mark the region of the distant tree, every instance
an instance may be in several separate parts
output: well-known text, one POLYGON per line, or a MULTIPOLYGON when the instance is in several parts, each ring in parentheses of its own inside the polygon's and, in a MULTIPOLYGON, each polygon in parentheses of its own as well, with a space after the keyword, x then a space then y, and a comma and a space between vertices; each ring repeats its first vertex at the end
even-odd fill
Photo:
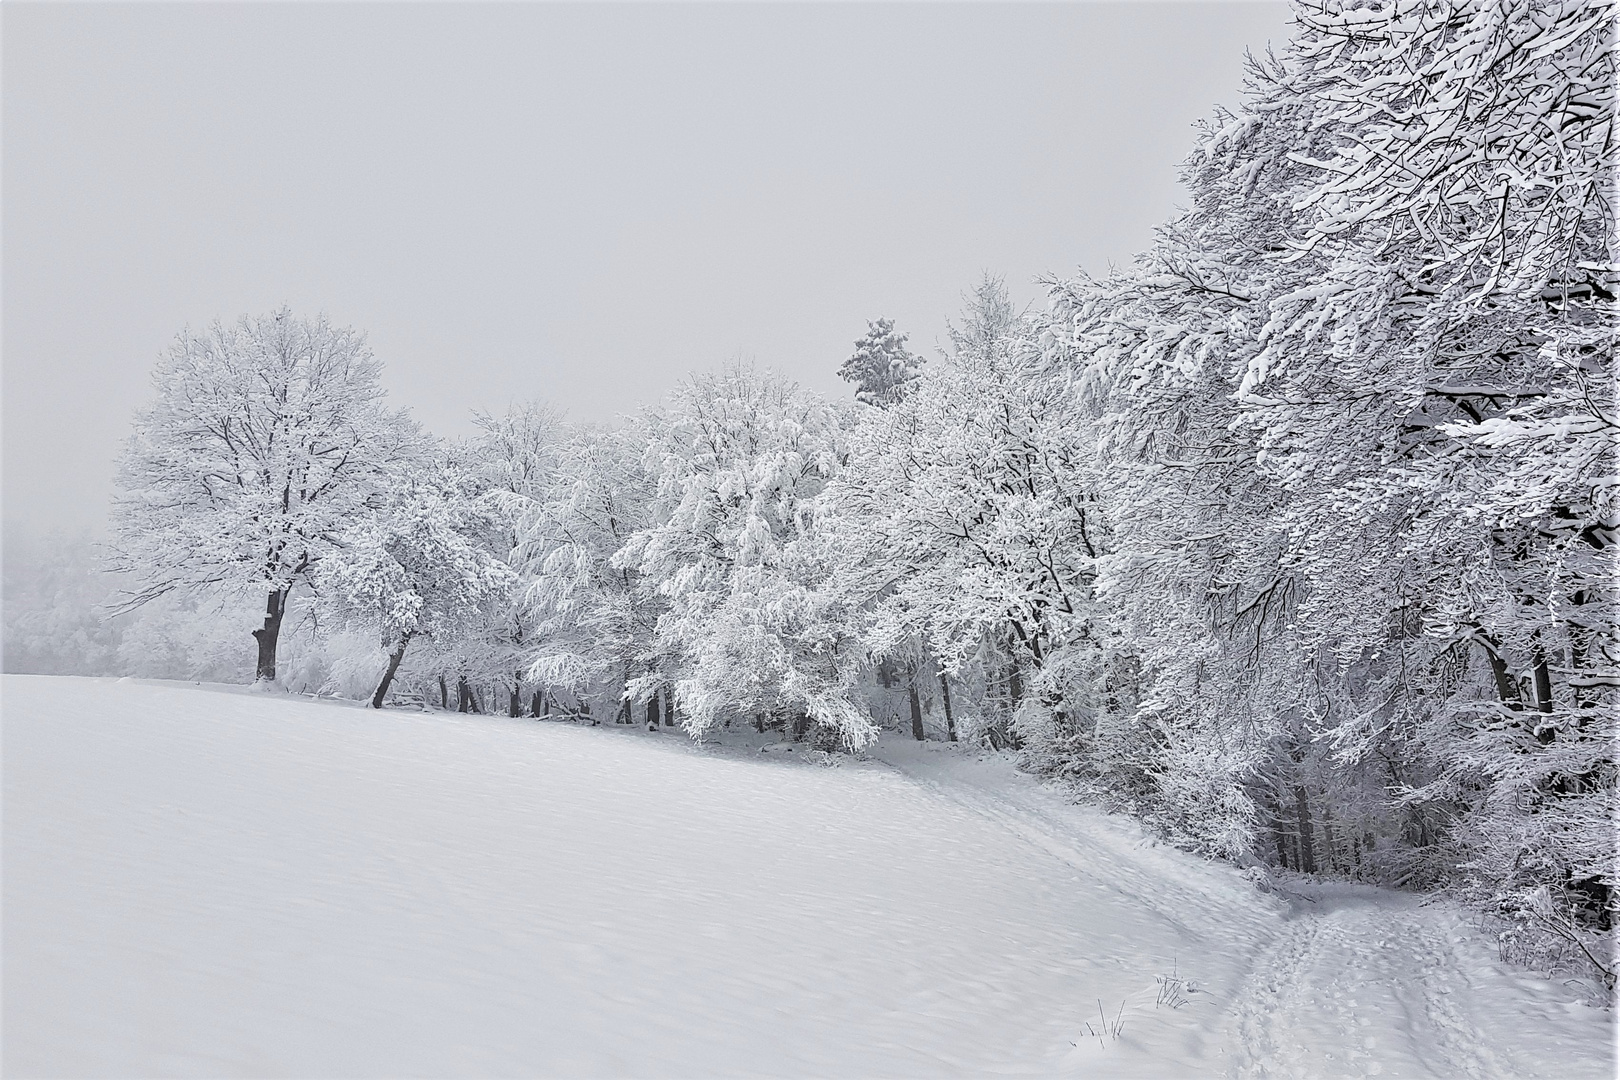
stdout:
POLYGON ((657 621, 655 645, 674 681, 685 730, 697 736, 732 718, 766 715, 792 721, 800 734, 813 722, 820 738, 858 748, 875 737, 875 725, 853 696, 857 647, 842 595, 825 587, 841 554, 825 544, 818 523, 819 496, 837 470, 848 413, 768 371, 741 367, 694 377, 675 391, 667 408, 649 417, 651 432, 645 459, 656 473, 657 491, 652 519, 612 559, 613 566, 635 570, 669 606, 657 621))
MULTIPOLYGON (((523 550, 530 525, 549 503, 559 484, 563 450, 573 433, 558 409, 538 401, 513 405, 502 415, 474 413, 478 436, 460 448, 467 474, 474 478, 495 514, 496 526, 491 535, 491 551, 516 570, 527 568, 527 553, 523 550)), ((538 620, 529 609, 524 588, 514 588, 494 616, 494 622, 480 638, 487 646, 479 656, 462 654, 460 666, 509 684, 508 713, 514 717, 522 713, 526 666, 538 620)))
POLYGON ((378 623, 388 663, 372 698, 373 707, 381 708, 411 640, 420 635, 444 642, 487 625, 506 607, 518 577, 485 543, 500 524, 485 501, 471 497, 473 485, 446 463, 434 463, 399 481, 386 495, 381 506, 355 522, 340 537, 341 548, 324 559, 319 580, 323 595, 348 613, 378 623))
POLYGON ((11 672, 65 675, 106 675, 115 673, 123 620, 109 620, 101 609, 116 581, 101 569, 90 536, 57 533, 45 538, 8 538, 4 559, 3 621, 0 639, 4 645, 4 671, 11 672))
POLYGON ((308 580, 343 528, 382 493, 390 463, 410 457, 419 435, 413 421, 384 407, 379 365, 361 334, 326 321, 295 318, 286 310, 180 334, 152 375, 157 400, 139 411, 120 464, 112 567, 139 582, 122 597, 126 611, 177 590, 257 589, 267 596, 263 626, 253 631, 258 646, 256 680, 274 681, 278 638, 289 595, 308 580))
POLYGON ((907 336, 896 331, 892 320, 880 319, 869 322, 869 331, 856 342, 856 350, 842 365, 839 372, 841 377, 855 385, 857 400, 870 405, 883 406, 892 405, 901 399, 908 384, 914 379, 925 359, 905 349, 907 336))
MULTIPOLYGON (((1041 724, 1066 731, 1093 722, 1103 670, 1104 617, 1092 592, 1098 558, 1107 552, 1108 533, 1097 492, 1105 486, 1091 467, 1095 434, 1063 370, 1047 371, 1029 325, 1016 316, 1001 282, 989 277, 970 295, 959 326, 952 327, 953 352, 916 381, 903 399, 881 414, 869 413, 850 434, 848 461, 832 488, 837 504, 864 540, 846 545, 871 573, 872 603, 864 640, 875 655, 903 660, 915 696, 917 679, 937 661, 948 679, 979 663, 986 645, 994 646, 1015 685, 1030 677, 1041 724)), ((919 705, 912 701, 913 731, 922 731, 919 705)))
POLYGON ((585 702, 594 692, 607 691, 622 709, 625 684, 659 670, 653 630, 667 605, 635 568, 614 566, 611 559, 635 532, 646 525, 657 482, 647 474, 645 425, 634 423, 615 428, 579 427, 571 430, 557 448, 556 471, 544 495, 521 507, 513 565, 524 578, 520 615, 528 631, 524 649, 525 677, 549 694, 562 690, 585 702))

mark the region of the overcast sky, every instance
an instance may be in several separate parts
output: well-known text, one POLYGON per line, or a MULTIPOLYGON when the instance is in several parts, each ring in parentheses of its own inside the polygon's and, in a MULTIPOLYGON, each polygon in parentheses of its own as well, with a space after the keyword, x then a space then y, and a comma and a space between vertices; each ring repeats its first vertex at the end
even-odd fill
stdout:
POLYGON ((1193 121, 1239 96, 1243 53, 1287 38, 1283 4, 866 5, 31 5, 3 5, 3 496, 7 533, 103 527, 115 459, 156 358, 182 327, 286 305, 367 330, 392 398, 441 435, 465 434, 469 412, 530 398, 550 399, 578 418, 604 419, 657 399, 688 371, 748 356, 829 395, 849 393, 834 373, 871 317, 888 316, 930 353, 963 294, 985 270, 1004 275, 1019 302, 1039 300, 1035 278, 1127 262, 1181 199, 1174 168, 1191 146, 1193 121))

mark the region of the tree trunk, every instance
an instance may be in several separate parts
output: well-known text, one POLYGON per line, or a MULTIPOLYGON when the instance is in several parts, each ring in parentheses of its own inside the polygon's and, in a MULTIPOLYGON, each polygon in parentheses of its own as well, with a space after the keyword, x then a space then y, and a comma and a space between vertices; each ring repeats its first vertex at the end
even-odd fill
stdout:
POLYGON ((925 741, 925 736, 920 701, 914 677, 908 683, 908 688, 912 735, 918 741, 925 741))
POLYGON ((1505 659, 1501 654, 1497 644, 1482 633, 1478 633, 1478 638, 1486 654, 1500 701, 1509 708, 1516 711, 1522 708, 1522 701, 1507 666, 1505 659))
POLYGON ((1300 868, 1303 872, 1315 874, 1316 870, 1314 853, 1312 820, 1310 814, 1307 794, 1303 785, 1296 785, 1294 791, 1299 830, 1300 856, 1300 868))
MULTIPOLYGON (((1532 638, 1531 654, 1532 664, 1532 685, 1535 709, 1541 713, 1550 715, 1554 710, 1549 661, 1541 640, 1541 634, 1538 630, 1532 638)), ((1536 732, 1539 741, 1543 743, 1551 742, 1555 735, 1552 728, 1540 728, 1536 732)))
POLYGON ((268 593, 264 626, 251 632, 258 645, 258 652, 255 681, 274 683, 276 678, 276 661, 279 632, 284 614, 288 590, 276 590, 268 593))
POLYGON ((957 742, 957 732, 951 704, 948 677, 942 668, 939 673, 939 680, 941 689, 943 709, 947 725, 947 739, 951 742, 957 742))
POLYGON ((521 715, 522 708, 521 685, 521 672, 516 672, 514 676, 509 702, 509 716, 515 718, 521 715))
POLYGON ((666 685, 660 685, 658 692, 659 709, 663 725, 667 728, 671 728, 675 726, 672 710, 672 700, 666 685))
POLYGON ((1334 838, 1333 821, 1331 810, 1331 800, 1325 798, 1322 803, 1321 811, 1322 815, 1322 831, 1323 849, 1321 862, 1323 873, 1334 874, 1338 869, 1337 851, 1334 838))
POLYGON ((372 708, 381 710, 389 688, 396 674, 412 634, 405 633, 390 653, 388 666, 372 699, 372 708))
POLYGON ((765 730, 764 714, 757 712, 755 718, 755 725, 758 733, 763 734, 765 730))
POLYGON ((458 711, 462 713, 469 713, 473 711, 472 700, 472 692, 465 675, 460 675, 458 679, 458 711))
POLYGON ((543 693, 541 689, 535 689, 532 695, 530 707, 530 713, 531 717, 538 718, 542 716, 543 701, 542 703, 543 693))
MULTIPOLYGON (((1572 672, 1577 678, 1574 687, 1574 702, 1577 712, 1577 726, 1583 729, 1586 725, 1589 713, 1597 704, 1599 699, 1594 687, 1586 685, 1582 677, 1587 675, 1594 636, 1593 630, 1582 622, 1568 621, 1568 629, 1572 672)), ((1579 590, 1570 595, 1570 603, 1578 608, 1588 603, 1590 596, 1585 590, 1579 590)))
POLYGON ((448 691, 447 684, 444 674, 438 675, 438 681, 441 697, 441 708, 448 711, 448 691))

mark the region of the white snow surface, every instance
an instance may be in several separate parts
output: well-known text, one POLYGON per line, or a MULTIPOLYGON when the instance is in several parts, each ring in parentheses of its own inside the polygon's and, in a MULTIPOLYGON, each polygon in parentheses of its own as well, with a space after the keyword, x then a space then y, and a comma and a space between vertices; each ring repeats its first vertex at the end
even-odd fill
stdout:
POLYGON ((4 677, 4 1071, 7 1075, 408 1076, 863 1076, 1604 1077, 1614 1074, 1612 1013, 1583 1004, 1571 988, 1498 963, 1493 943, 1450 908, 1364 887, 1321 887, 1310 902, 1261 894, 1236 870, 1154 844, 1136 825, 1066 801, 996 755, 944 744, 885 740, 868 761, 833 758, 748 732, 703 747, 671 732, 362 708, 269 694, 118 680, 4 677), (1159 1006, 1156 977, 1174 972, 1195 986, 1182 1007, 1159 1006))

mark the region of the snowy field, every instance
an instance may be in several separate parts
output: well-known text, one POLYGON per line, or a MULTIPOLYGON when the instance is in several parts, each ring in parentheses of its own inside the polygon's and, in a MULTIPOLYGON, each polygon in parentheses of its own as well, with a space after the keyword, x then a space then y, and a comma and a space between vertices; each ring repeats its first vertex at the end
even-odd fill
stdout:
POLYGON ((916 1076, 1605 1077, 1613 1074, 1611 1013, 1581 1005, 1572 989, 1497 964, 1493 944, 1450 909, 1368 889, 1338 888, 1292 903, 1259 893, 1234 870, 1153 845, 1133 826, 1063 802, 999 758, 939 744, 885 742, 867 762, 826 759, 774 739, 700 748, 673 734, 445 714, 385 712, 269 695, 130 681, 4 677, 4 1070, 7 1075, 484 1076, 916 1076), (1179 1007, 1159 1003, 1161 975, 1190 979, 1179 1007))

